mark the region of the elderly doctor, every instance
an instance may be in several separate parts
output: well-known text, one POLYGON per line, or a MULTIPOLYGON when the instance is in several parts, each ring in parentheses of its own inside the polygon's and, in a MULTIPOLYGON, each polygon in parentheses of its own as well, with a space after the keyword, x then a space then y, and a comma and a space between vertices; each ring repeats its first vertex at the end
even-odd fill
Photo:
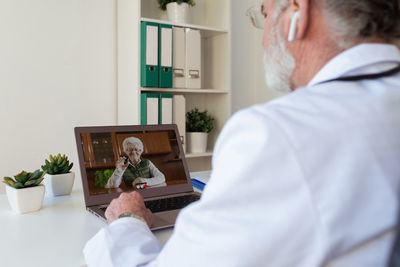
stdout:
POLYGON ((133 137, 129 137, 124 140, 122 144, 124 152, 128 155, 128 159, 126 163, 124 157, 119 158, 116 163, 116 168, 114 172, 110 178, 104 188, 115 188, 119 187, 122 181, 122 179, 127 187, 136 187, 136 185, 144 183, 148 186, 156 187, 157 186, 166 186, 165 177, 150 160, 142 158, 141 156, 143 152, 143 144, 140 139, 133 137))
POLYGON ((84 253, 89 266, 167 266, 171 267, 202 266, 299 266, 303 267, 324 266, 385 266, 391 249, 399 206, 400 167, 400 53, 395 44, 400 36, 398 0, 265 0, 261 8, 265 17, 263 46, 265 50, 266 81, 269 87, 293 92, 271 102, 251 107, 237 113, 227 123, 215 147, 211 179, 199 201, 189 206, 181 212, 170 240, 162 248, 144 221, 136 218, 118 218, 119 214, 130 212, 143 218, 149 224, 152 218, 138 193, 123 194, 111 203, 106 214, 110 224, 98 232, 86 245, 84 253), (246 187, 241 186, 245 179, 246 187))

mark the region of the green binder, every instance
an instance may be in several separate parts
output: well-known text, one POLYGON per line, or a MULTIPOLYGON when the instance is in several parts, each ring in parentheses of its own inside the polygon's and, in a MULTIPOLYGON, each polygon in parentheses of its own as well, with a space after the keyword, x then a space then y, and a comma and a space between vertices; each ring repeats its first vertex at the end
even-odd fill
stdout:
POLYGON ((160 96, 159 94, 147 93, 142 93, 141 96, 141 125, 159 124, 159 100, 160 96))
POLYGON ((159 24, 150 22, 141 22, 141 87, 159 87, 159 31, 159 24))
POLYGON ((172 59, 172 47, 173 38, 172 25, 160 24, 159 27, 159 68, 160 66, 159 73, 159 88, 172 88, 173 81, 172 68, 173 64, 172 59))

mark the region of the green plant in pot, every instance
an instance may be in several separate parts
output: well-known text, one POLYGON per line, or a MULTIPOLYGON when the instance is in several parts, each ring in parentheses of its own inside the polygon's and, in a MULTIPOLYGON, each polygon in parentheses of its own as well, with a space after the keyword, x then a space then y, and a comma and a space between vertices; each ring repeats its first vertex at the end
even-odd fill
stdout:
POLYGON ((202 153, 206 152, 207 146, 208 133, 212 131, 214 127, 213 123, 215 119, 206 111, 200 112, 196 107, 190 111, 186 113, 186 120, 187 142, 187 147, 190 153, 202 153))
POLYGON ((158 2, 160 9, 164 11, 167 10, 169 20, 178 23, 187 23, 188 21, 188 10, 189 6, 195 6, 195 4, 194 0, 158 0, 158 2))
POLYGON ((104 187, 107 183, 110 178, 114 172, 114 170, 112 169, 107 169, 103 171, 96 171, 95 174, 95 186, 97 187, 104 188, 104 187))
POLYGON ((74 164, 69 162, 68 156, 59 154, 54 156, 50 154, 49 159, 45 159, 45 164, 41 166, 42 170, 46 172, 45 177, 44 175, 46 188, 48 193, 54 196, 67 195, 71 194, 72 188, 74 181, 75 176, 74 172, 70 172, 70 171, 74 164))
POLYGON ((14 178, 8 177, 4 177, 3 181, 6 185, 6 191, 9 203, 12 209, 18 213, 26 213, 36 211, 41 208, 45 190, 44 186, 41 183, 44 178, 45 173, 39 170, 33 172, 29 172, 23 171, 14 176, 14 178))

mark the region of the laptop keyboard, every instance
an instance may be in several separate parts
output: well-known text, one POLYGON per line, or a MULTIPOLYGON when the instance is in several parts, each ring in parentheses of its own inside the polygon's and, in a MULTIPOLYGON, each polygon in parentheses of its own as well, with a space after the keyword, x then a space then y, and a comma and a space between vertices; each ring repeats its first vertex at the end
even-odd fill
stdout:
MULTIPOLYGON (((186 195, 182 196, 167 198, 145 201, 145 206, 149 209, 154 213, 157 212, 168 211, 172 210, 181 209, 185 207, 191 203, 196 201, 200 199, 200 195, 186 195)), ((107 207, 101 207, 100 209, 104 211, 105 211, 107 207)))
POLYGON ((145 206, 153 212, 159 212, 172 210, 181 209, 185 207, 191 203, 196 201, 200 199, 200 195, 183 195, 185 196, 179 196, 177 197, 158 199, 157 200, 145 201, 145 206))

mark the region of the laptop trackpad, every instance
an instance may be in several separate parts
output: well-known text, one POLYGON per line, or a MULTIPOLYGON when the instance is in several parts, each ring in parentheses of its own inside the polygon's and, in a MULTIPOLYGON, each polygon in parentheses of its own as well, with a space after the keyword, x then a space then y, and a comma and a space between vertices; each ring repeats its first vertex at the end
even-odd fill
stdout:
POLYGON ((180 211, 181 210, 171 210, 173 211, 169 211, 154 213, 154 221, 152 227, 151 225, 151 230, 156 230, 171 227, 173 227, 175 223, 175 221, 180 211))

